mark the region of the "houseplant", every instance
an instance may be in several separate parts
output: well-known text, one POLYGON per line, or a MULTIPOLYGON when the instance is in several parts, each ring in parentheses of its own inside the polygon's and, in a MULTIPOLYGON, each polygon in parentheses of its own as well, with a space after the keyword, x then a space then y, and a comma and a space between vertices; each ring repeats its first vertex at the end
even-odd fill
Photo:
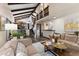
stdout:
POLYGON ((24 33, 20 32, 19 31, 20 39, 23 39, 23 34, 24 33))
POLYGON ((19 38, 23 39, 25 35, 25 33, 23 32, 13 32, 12 34, 13 38, 16 37, 18 38, 16 39, 21 39, 19 38))
POLYGON ((17 39, 17 37, 18 33, 16 32, 14 32, 12 33, 13 39, 17 39))

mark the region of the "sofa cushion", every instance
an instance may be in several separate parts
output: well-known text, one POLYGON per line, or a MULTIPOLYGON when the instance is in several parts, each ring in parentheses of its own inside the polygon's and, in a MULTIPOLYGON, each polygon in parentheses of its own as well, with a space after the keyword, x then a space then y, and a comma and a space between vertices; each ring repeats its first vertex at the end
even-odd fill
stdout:
POLYGON ((14 56, 14 52, 12 48, 7 48, 5 51, 5 49, 1 51, 0 52, 0 56, 14 56))
POLYGON ((54 55, 50 52, 52 54, 49 54, 45 52, 43 53, 38 53, 31 56, 52 56, 54 55))
POLYGON ((23 44, 20 42, 18 42, 17 48, 17 52, 19 52, 19 50, 25 52, 25 48, 24 44, 23 44))
POLYGON ((21 54, 22 53, 26 53, 27 54, 24 44, 23 44, 20 42, 19 41, 17 47, 16 52, 16 56, 19 52, 21 54))
POLYGON ((27 54, 30 56, 33 55, 37 53, 37 50, 31 45, 30 45, 26 47, 27 54))
POLYGON ((27 56, 27 54, 23 52, 19 51, 21 52, 17 52, 16 56, 27 56))
POLYGON ((11 40, 10 46, 12 47, 15 52, 17 45, 18 41, 16 40, 11 40))
POLYGON ((32 44, 32 42, 31 38, 25 38, 27 39, 23 39, 17 40, 20 42, 24 44, 26 48, 27 46, 32 44))
POLYGON ((32 44, 35 49, 36 49, 38 53, 40 53, 44 52, 44 46, 39 42, 35 43, 32 44))
POLYGON ((33 55, 31 56, 40 56, 42 55, 38 53, 33 55))
POLYGON ((27 56, 27 51, 24 45, 25 44, 23 44, 20 42, 19 41, 17 47, 16 52, 16 56, 27 56))
POLYGON ((8 48, 13 48, 13 51, 17 50, 16 49, 17 44, 17 40, 11 40, 7 42, 0 48, 0 51, 5 50, 8 48))

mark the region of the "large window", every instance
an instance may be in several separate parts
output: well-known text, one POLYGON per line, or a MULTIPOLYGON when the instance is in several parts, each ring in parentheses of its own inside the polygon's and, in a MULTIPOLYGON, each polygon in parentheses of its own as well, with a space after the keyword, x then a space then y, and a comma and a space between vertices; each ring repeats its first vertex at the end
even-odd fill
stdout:
POLYGON ((47 6, 44 10, 44 16, 50 15, 49 14, 49 6, 47 6))
POLYGON ((37 13, 36 19, 38 20, 39 18, 37 13))
POLYGON ((41 3, 40 6, 40 10, 43 11, 44 9, 44 3, 41 3))
POLYGON ((43 11, 42 11, 39 13, 40 19, 43 18, 43 11))
POLYGON ((37 21, 38 20, 49 15, 49 8, 48 4, 44 3, 43 3, 39 5, 39 9, 38 7, 36 11, 39 11, 37 15, 36 16, 37 21))

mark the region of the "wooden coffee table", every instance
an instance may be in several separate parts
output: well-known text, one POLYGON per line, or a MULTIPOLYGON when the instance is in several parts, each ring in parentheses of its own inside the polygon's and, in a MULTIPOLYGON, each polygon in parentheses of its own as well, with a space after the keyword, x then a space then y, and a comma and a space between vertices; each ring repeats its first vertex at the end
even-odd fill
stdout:
POLYGON ((63 44, 59 44, 47 45, 44 43, 43 44, 45 48, 45 52, 48 51, 49 51, 56 56, 61 55, 59 56, 63 56, 65 52, 65 50, 68 48, 63 44))
POLYGON ((56 56, 79 56, 79 51, 75 51, 77 50, 67 48, 66 45, 63 44, 61 49, 60 44, 58 47, 55 43, 55 45, 46 45, 43 41, 42 45, 43 44, 45 48, 45 51, 49 51, 56 56), (64 47, 64 48, 63 49, 63 47, 64 47))
POLYGON ((62 53, 63 51, 61 50, 66 50, 67 48, 68 47, 64 44, 60 43, 55 43, 57 44, 53 44, 53 47, 60 50, 62 53))
POLYGON ((45 47, 45 52, 48 51, 49 51, 56 56, 58 56, 58 54, 54 51, 54 47, 51 46, 53 45, 47 45, 43 46, 45 47))

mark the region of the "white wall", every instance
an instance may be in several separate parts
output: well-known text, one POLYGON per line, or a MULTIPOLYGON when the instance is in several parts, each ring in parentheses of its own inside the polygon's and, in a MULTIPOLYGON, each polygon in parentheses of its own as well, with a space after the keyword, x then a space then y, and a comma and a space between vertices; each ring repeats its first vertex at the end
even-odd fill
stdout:
POLYGON ((10 9, 9 9, 8 5, 4 3, 0 3, 0 15, 5 17, 9 19, 10 21, 14 22, 14 18, 12 14, 10 9))
POLYGON ((6 31, 0 31, 0 47, 2 47, 6 42, 6 33, 5 35, 6 31))
POLYGON ((64 33, 64 19, 57 19, 53 21, 53 30, 55 30, 55 32, 60 33, 64 33))
POLYGON ((4 27, 5 21, 6 20, 4 16, 3 18, 2 15, 0 21, 1 19, 1 25, 0 36, 0 47, 4 45, 6 41, 6 31, 4 31, 4 27))
POLYGON ((74 3, 70 4, 72 3, 53 3, 48 5, 50 6, 49 9, 50 12, 48 13, 50 14, 50 18, 54 18, 52 17, 55 16, 58 18, 66 16, 70 14, 71 16, 72 13, 76 13, 79 12, 79 4, 74 3))
MULTIPOLYGON (((48 30, 55 30, 55 32, 60 33, 64 33, 64 19, 62 18, 54 20, 53 20, 45 22, 44 23, 48 24, 47 28, 48 26, 48 30)), ((45 29, 46 25, 41 25, 45 27, 42 29, 45 29)))
POLYGON ((1 23, 2 27, 2 30, 0 32, 0 47, 5 44, 6 40, 6 31, 4 31, 4 26, 5 22, 4 19, 5 21, 7 17, 9 21, 10 20, 12 22, 14 22, 14 18, 12 14, 10 9, 9 9, 8 5, 4 3, 0 3, 0 17, 4 17, 0 19, 2 24, 1 23))

